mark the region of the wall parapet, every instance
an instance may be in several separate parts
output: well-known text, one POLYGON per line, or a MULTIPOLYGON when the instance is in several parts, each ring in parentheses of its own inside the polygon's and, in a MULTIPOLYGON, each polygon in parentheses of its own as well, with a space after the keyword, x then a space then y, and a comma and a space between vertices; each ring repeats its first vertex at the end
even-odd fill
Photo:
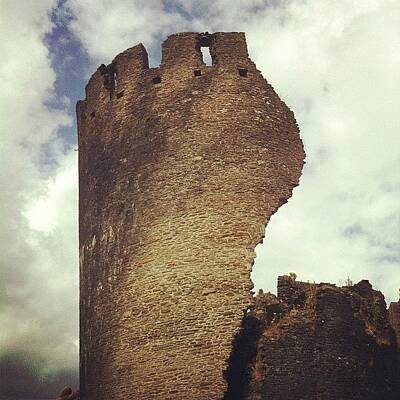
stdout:
POLYGON ((125 90, 133 90, 135 86, 146 85, 150 90, 153 84, 162 83, 168 76, 178 80, 183 68, 187 69, 186 74, 193 78, 198 77, 210 71, 206 66, 202 58, 200 47, 209 47, 213 62, 212 68, 234 69, 239 76, 246 76, 249 69, 255 70, 255 66, 249 58, 244 33, 199 33, 188 32, 170 35, 162 45, 162 59, 159 67, 149 68, 147 51, 141 43, 126 50, 117 55, 109 65, 102 64, 90 79, 86 89, 86 101, 92 103, 105 102, 116 99, 125 94, 125 90), (200 75, 195 75, 195 71, 200 71, 200 75))

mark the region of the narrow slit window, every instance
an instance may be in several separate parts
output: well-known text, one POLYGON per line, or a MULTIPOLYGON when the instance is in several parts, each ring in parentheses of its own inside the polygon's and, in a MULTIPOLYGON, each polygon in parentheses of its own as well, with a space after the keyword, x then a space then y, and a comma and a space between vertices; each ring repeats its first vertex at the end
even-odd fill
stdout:
POLYGON ((202 46, 200 48, 202 55, 203 62, 208 66, 212 66, 212 58, 210 52, 210 47, 208 46, 202 46))
POLYGON ((241 68, 238 69, 239 75, 239 76, 243 77, 247 77, 247 73, 248 73, 247 69, 241 68))
POLYGON ((194 71, 194 76, 197 77, 201 76, 202 74, 201 70, 197 69, 195 70, 194 71))
POLYGON ((160 84, 161 82, 161 77, 159 76, 157 76, 152 79, 153 84, 160 84))
POLYGON ((90 118, 93 119, 95 116, 95 111, 92 111, 90 114, 90 118))
POLYGON ((113 71, 113 76, 114 86, 114 90, 116 90, 118 86, 117 75, 116 71, 113 71))

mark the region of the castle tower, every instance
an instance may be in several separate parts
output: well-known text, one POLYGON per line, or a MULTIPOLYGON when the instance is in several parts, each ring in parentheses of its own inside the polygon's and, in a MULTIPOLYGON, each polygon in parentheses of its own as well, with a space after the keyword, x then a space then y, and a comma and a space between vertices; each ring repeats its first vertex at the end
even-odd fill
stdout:
POLYGON ((267 222, 280 205, 286 202, 299 180, 304 160, 304 152, 294 115, 280 99, 249 58, 244 33, 180 33, 169 37, 162 45, 162 61, 159 68, 149 68, 146 49, 140 44, 119 54, 109 66, 101 66, 91 78, 86 88, 86 99, 77 104, 79 145, 80 275, 80 359, 82 396, 84 400, 201 400, 223 399, 228 384, 224 377, 235 336, 252 300, 250 274, 255 255, 254 249, 262 240, 267 222), (214 65, 206 66, 202 60, 200 46, 209 46, 214 65))

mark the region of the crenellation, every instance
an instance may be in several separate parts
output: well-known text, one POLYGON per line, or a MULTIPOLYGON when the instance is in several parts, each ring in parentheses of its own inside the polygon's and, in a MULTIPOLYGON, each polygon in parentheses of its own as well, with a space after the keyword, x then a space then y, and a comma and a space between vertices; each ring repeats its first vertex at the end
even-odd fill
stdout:
POLYGON ((198 67, 204 64, 202 59, 202 55, 200 50, 199 33, 187 32, 185 33, 180 33, 169 36, 162 45, 162 54, 161 67, 166 70, 177 70, 182 71, 183 68, 198 67))
MULTIPOLYGON (((222 34, 218 33, 205 35, 209 38, 211 52, 216 61, 213 66, 205 66, 200 50, 200 43, 204 43, 205 34, 183 33, 169 36, 163 45, 163 52, 162 61, 159 68, 149 68, 147 51, 141 43, 117 55, 109 66, 101 65, 90 79, 86 89, 86 100, 89 104, 87 108, 90 114, 95 113, 94 106, 106 106, 108 101, 117 100, 130 93, 134 96, 144 95, 147 91, 152 90, 159 84, 170 85, 176 88, 184 86, 195 77, 212 82, 214 77, 223 73, 229 79, 237 76, 243 79, 247 78, 249 74, 255 74, 254 79, 261 75, 249 58, 243 33, 222 34), (196 75, 196 70, 201 75, 196 75)), ((119 103, 114 101, 113 106, 119 103)), ((262 78, 260 82, 265 83, 262 78)))
POLYGON ((116 71, 116 75, 118 91, 126 91, 133 90, 140 81, 144 79, 145 73, 149 68, 148 54, 144 46, 141 43, 122 52, 115 57, 112 62, 116 71))
POLYGON ((217 65, 227 66, 233 64, 239 68, 250 68, 255 69, 254 63, 249 58, 245 36, 243 32, 230 32, 232 33, 217 32, 212 35, 212 43, 210 47, 210 51, 214 64, 217 65))

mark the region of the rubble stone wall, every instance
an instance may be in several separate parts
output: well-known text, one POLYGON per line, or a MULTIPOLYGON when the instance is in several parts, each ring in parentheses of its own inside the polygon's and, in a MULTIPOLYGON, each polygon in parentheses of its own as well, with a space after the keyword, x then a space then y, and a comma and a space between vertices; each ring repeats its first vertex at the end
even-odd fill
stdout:
MULTIPOLYGON (((394 332, 390 325, 384 297, 380 292, 373 290, 368 281, 362 281, 354 286, 340 287, 327 283, 319 284, 296 282, 287 275, 278 279, 278 299, 268 303, 275 307, 278 300, 282 311, 272 322, 268 321, 259 339, 257 354, 252 366, 253 374, 249 385, 251 389, 247 396, 247 400, 302 400, 306 399, 343 400, 395 400, 400 398, 400 374, 399 357, 394 332)), ((264 320, 259 306, 258 312, 259 320, 264 320)), ((272 306, 264 304, 261 308, 265 311, 272 306)))
POLYGON ((397 341, 397 345, 399 349, 400 347, 400 301, 398 302, 392 302, 390 305, 389 310, 389 314, 390 322, 392 326, 396 333, 397 341))

